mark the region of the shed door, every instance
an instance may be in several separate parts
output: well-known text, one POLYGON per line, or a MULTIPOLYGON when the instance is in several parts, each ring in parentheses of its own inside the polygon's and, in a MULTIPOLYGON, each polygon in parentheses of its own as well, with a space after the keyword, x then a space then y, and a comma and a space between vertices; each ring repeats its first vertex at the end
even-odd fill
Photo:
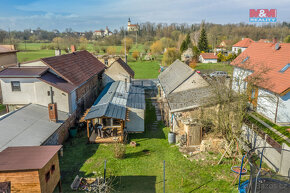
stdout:
POLYGON ((200 126, 191 126, 189 127, 187 143, 188 146, 195 145, 200 145, 201 143, 202 135, 202 131, 200 126))

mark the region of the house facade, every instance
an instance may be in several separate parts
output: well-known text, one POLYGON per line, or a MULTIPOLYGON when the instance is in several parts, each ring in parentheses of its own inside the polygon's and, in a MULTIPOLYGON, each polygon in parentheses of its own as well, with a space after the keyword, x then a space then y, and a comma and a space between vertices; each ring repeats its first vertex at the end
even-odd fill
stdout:
POLYGON ((10 66, 16 66, 17 64, 17 50, 15 50, 14 45, 0 45, 0 70, 1 70, 10 66))
POLYGON ((218 59, 217 55, 214 53, 201 53, 199 57, 199 61, 202 63, 217 63, 217 59, 218 59))
POLYGON ((127 31, 131 32, 134 31, 138 31, 139 29, 139 28, 138 24, 132 24, 130 18, 128 20, 127 31))
POLYGON ((101 37, 110 36, 114 34, 109 30, 108 25, 105 30, 97 30, 93 32, 93 36, 97 37, 101 37))
POLYGON ((187 65, 178 60, 176 60, 158 76, 159 81, 158 90, 158 101, 161 107, 161 114, 162 118, 166 125, 171 126, 171 131, 175 133, 177 141, 184 145, 188 146, 195 145, 200 145, 202 138, 202 132, 201 127, 199 123, 200 115, 201 115, 200 111, 204 108, 208 100, 207 100, 211 95, 211 89, 209 83, 203 79, 200 75, 187 65))
POLYGON ((252 43, 247 50, 246 50, 230 64, 234 66, 232 87, 237 92, 247 92, 252 108, 275 123, 283 125, 290 125, 290 63, 289 65, 290 58, 290 43, 272 43, 258 42, 256 43, 252 43))
POLYGON ((251 43, 255 42, 251 39, 249 38, 241 38, 243 39, 232 46, 232 52, 236 53, 237 55, 239 51, 240 49, 242 53, 244 51, 251 45, 251 43))
POLYGON ((129 81, 130 83, 131 79, 133 79, 135 74, 134 72, 127 63, 126 63, 120 58, 119 58, 113 62, 110 66, 106 68, 105 72, 103 74, 103 81, 104 85, 105 85, 111 82, 118 81, 129 81))

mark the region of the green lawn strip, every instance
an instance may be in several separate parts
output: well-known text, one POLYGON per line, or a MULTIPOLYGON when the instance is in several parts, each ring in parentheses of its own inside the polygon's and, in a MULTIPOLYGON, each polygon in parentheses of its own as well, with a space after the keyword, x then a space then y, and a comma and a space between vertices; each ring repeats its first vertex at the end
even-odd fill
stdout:
POLYGON ((6 109, 5 105, 0 104, 0 111, 4 111, 2 110, 6 109))
POLYGON ((290 134, 287 130, 289 127, 290 129, 290 126, 279 126, 275 124, 271 121, 259 114, 255 112, 252 113, 259 118, 272 127, 278 131, 282 134, 289 138, 290 138, 290 134))
POLYGON ((249 121, 250 121, 257 126, 258 126, 258 128, 265 132, 267 134, 273 139, 281 145, 284 143, 288 145, 289 146, 290 144, 290 143, 289 143, 281 137, 274 132, 268 128, 266 127, 255 119, 249 115, 248 117, 247 117, 249 121))
MULTIPOLYGON (((85 136, 85 131, 79 133, 77 138, 71 139, 64 144, 64 157, 60 157, 60 166, 62 173, 63 192, 70 192, 70 185, 76 175, 87 177, 103 176, 104 160, 107 160, 107 176, 111 177, 115 176, 116 184, 114 188, 117 192, 156 192, 158 193, 163 191, 163 160, 165 160, 166 172, 166 192, 178 193, 193 192, 238 192, 236 183, 233 187, 231 184, 235 176, 230 170, 231 166, 230 162, 219 165, 206 163, 212 158, 201 161, 190 161, 183 156, 179 151, 177 146, 168 144, 167 135, 170 129, 165 127, 160 123, 160 130, 153 131, 146 127, 146 132, 139 134, 129 134, 129 140, 137 142, 137 147, 132 147, 128 144, 126 150, 126 155, 124 159, 116 159, 114 156, 114 144, 86 144, 87 140, 85 136)), ((145 125, 149 126, 155 121, 154 114, 155 110, 150 101, 146 100, 147 102, 145 118, 146 117, 145 125)))
POLYGON ((228 74, 232 74, 233 70, 233 67, 228 64, 222 63, 198 63, 196 67, 195 68, 196 70, 200 70, 202 72, 206 73, 210 73, 216 71, 224 71, 228 73, 228 74))
POLYGON ((131 61, 128 61, 129 66, 134 70, 135 74, 135 79, 155 79, 157 78, 159 74, 159 70, 160 66, 159 65, 159 61, 154 60, 152 61, 143 61, 139 60, 135 61, 129 60, 131 61))

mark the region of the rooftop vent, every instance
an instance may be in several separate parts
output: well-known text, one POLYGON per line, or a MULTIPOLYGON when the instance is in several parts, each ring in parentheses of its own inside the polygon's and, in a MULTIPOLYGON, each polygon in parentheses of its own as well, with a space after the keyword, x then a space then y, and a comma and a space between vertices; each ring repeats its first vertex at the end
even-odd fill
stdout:
POLYGON ((285 65, 279 72, 283 73, 284 72, 289 68, 290 68, 290 63, 289 63, 285 65))
POLYGON ((275 45, 275 50, 279 50, 280 49, 280 45, 281 44, 277 43, 275 45))

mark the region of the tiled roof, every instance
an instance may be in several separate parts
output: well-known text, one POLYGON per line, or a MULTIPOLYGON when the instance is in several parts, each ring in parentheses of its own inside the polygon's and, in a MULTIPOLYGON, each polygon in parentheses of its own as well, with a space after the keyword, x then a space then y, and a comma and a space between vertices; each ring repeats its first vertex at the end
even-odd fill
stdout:
POLYGON ((200 55, 205 59, 218 59, 217 55, 216 55, 213 53, 201 53, 200 55))
POLYGON ((131 77, 134 77, 135 73, 130 66, 126 63, 120 58, 119 57, 116 61, 129 73, 131 77))
POLYGON ((14 77, 12 78, 19 77, 39 77, 49 69, 46 67, 9 67, 11 68, 7 68, 0 72, 0 78, 9 78, 14 77))
POLYGON ((30 170, 35 170, 42 169, 52 158, 60 149, 63 146, 60 145, 56 146, 31 146, 13 147, 9 147, 4 150, 0 153, 0 171, 9 171, 30 170))
POLYGON ((72 84, 68 82, 60 77, 58 77, 55 75, 49 72, 47 72, 40 77, 38 79, 50 85, 63 91, 67 93, 69 93, 75 89, 76 87, 72 84))
POLYGON ((254 42, 252 39, 248 38, 245 38, 233 45, 233 47, 241 47, 246 48, 250 46, 250 44, 254 42))
POLYGON ((283 43, 279 44, 279 50, 274 49, 277 44, 269 43, 252 43, 249 48, 248 48, 237 57, 231 64, 231 65, 250 70, 254 72, 251 76, 259 75, 260 79, 262 79, 265 81, 261 81, 256 85, 276 93, 281 94, 286 91, 290 88, 290 67, 284 72, 280 72, 283 67, 290 63, 290 43, 283 43), (245 59, 248 57, 246 61, 245 59))
POLYGON ((163 89, 167 96, 169 94, 179 86, 186 80, 194 73, 193 69, 179 60, 178 59, 173 63, 161 73, 158 77, 159 81, 162 86, 163 89))
POLYGON ((72 84, 76 86, 80 85, 89 79, 93 76, 99 73, 105 69, 105 65, 101 62, 95 57, 87 51, 80 51, 78 52, 74 52, 70 54, 68 54, 46 58, 42 58, 41 60, 60 76, 72 84))

